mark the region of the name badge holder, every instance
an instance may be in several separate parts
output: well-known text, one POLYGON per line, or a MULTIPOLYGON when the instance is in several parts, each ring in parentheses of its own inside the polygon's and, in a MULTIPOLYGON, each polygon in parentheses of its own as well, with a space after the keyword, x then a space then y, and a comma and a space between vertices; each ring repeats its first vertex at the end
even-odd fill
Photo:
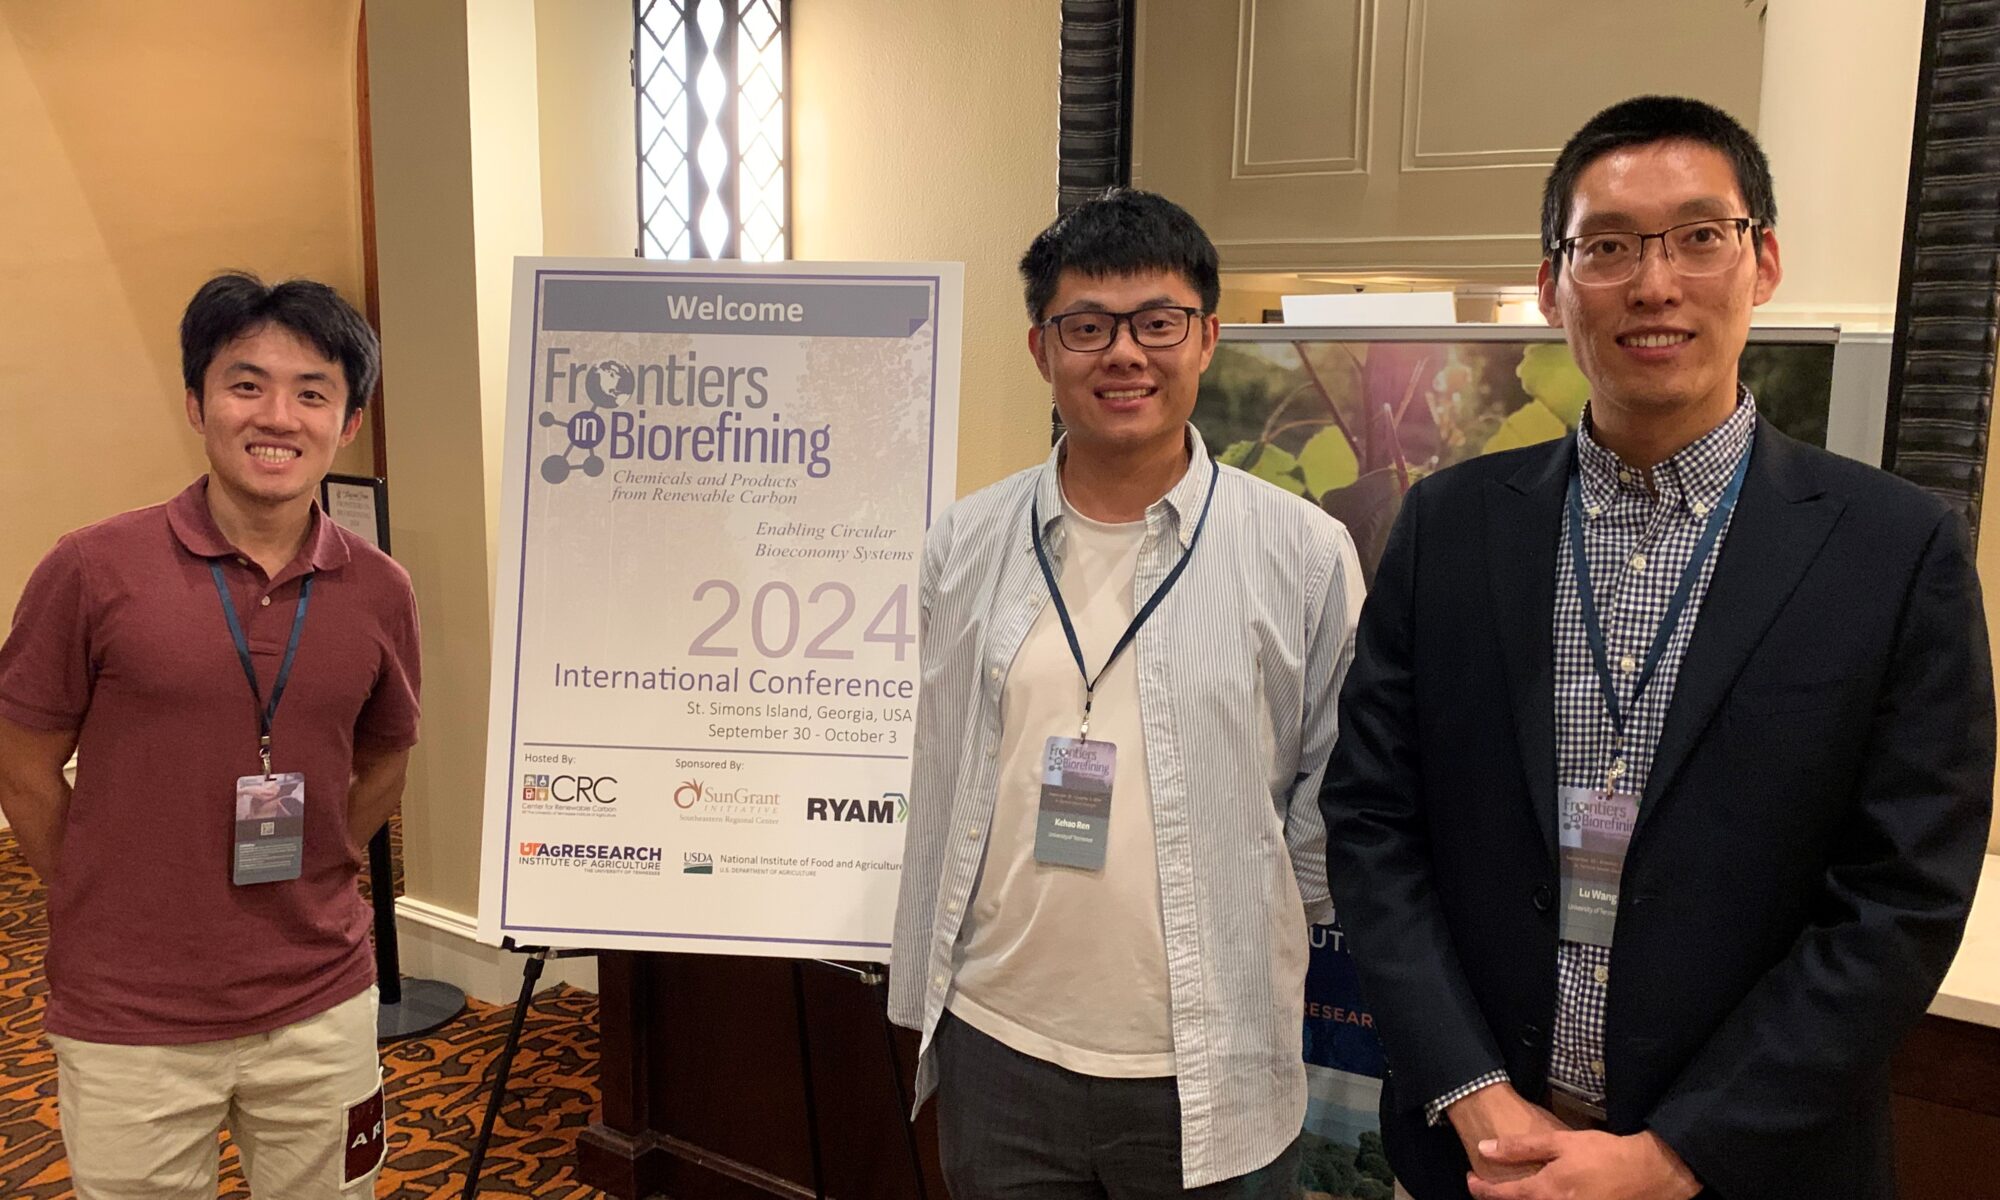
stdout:
POLYGON ((1105 862, 1117 747, 1113 742, 1088 739, 1095 687, 1127 648, 1182 575, 1205 526, 1221 469, 1212 465, 1210 484, 1187 549, 1137 612, 1094 677, 1087 668, 1078 636, 1044 548, 1037 500, 1031 500, 1030 521, 1032 538, 1038 564, 1085 689, 1078 737, 1051 736, 1046 743, 1037 825, 1035 854, 1037 862, 1100 871, 1105 862))
POLYGON ((263 699, 247 640, 220 565, 211 561, 211 572, 231 637, 254 701, 259 723, 258 751, 263 773, 239 777, 235 784, 233 884, 242 885, 297 879, 302 872, 305 790, 303 773, 274 773, 272 765, 272 725, 286 687, 300 642, 314 578, 310 573, 303 578, 287 645, 268 702, 263 699))
MULTIPOLYGON (((1562 787, 1558 794, 1558 842, 1563 901, 1559 933, 1563 940, 1604 947, 1612 945, 1624 862, 1637 820, 1640 798, 1627 781, 1628 765, 1624 756, 1628 712, 1619 702, 1585 550, 1580 460, 1568 488, 1568 535, 1583 624, 1605 709, 1613 728, 1613 753, 1600 788, 1562 787)), ((1741 492, 1752 450, 1746 445, 1718 502, 1711 511, 1657 628, 1632 692, 1634 710, 1659 668, 1704 567, 1741 492)))

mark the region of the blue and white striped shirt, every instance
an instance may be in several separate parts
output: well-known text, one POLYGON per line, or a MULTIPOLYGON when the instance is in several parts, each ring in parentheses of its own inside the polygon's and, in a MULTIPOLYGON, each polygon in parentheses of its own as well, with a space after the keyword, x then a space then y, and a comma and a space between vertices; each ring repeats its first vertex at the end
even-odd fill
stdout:
MULTIPOLYGON (((1336 735, 1336 698, 1349 664, 1363 590, 1359 558, 1345 528, 1309 503, 1242 472, 1213 464, 1197 431, 1189 427, 1190 465, 1180 482, 1149 509, 1133 588, 1137 603, 1152 593, 1189 544, 1213 472, 1221 471, 1207 527, 1179 582, 1134 642, 1151 795, 1181 1120, 1183 1185, 1196 1188, 1262 1168, 1296 1138, 1305 1113, 1306 1080, 1301 1058, 1304 956, 1272 946, 1275 906, 1299 905, 1310 922, 1331 920, 1317 789, 1336 735)), ((921 679, 909 816, 892 956, 890 1017, 924 1035, 917 1093, 919 1105, 937 1084, 930 1039, 952 989, 959 937, 979 876, 997 793, 1003 693, 1015 654, 1048 598, 1030 539, 1030 501, 1038 498, 1044 538, 1058 571, 1064 547, 1059 445, 1047 461, 969 496, 945 512, 928 536, 921 576, 921 679)))

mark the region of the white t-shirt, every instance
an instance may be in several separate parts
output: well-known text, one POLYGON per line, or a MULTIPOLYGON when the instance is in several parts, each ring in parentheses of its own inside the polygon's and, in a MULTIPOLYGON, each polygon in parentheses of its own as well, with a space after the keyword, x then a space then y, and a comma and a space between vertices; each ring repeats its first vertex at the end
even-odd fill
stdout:
MULTIPOLYGON (((1089 738, 1117 745, 1105 865, 1099 872, 1037 863, 1034 855, 1044 748, 1049 736, 1077 737, 1085 689, 1052 602, 1044 607, 1015 656, 1004 687, 997 798, 983 869, 961 933, 950 1012, 971 1026, 1020 1052, 1093 1077, 1139 1078, 1174 1075, 1169 987, 1145 746, 1140 718, 1136 643, 1106 671, 1095 690, 1089 738)), ((1098 671, 1135 614, 1134 581, 1146 523, 1106 524, 1087 519, 1065 504, 1065 547, 1058 581, 1089 670, 1098 671)))

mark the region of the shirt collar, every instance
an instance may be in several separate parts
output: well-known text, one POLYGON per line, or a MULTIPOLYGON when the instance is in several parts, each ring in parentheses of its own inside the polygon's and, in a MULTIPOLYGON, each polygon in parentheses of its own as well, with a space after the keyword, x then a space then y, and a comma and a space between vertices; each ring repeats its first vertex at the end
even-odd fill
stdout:
MULTIPOLYGON (((169 526, 183 546, 193 555, 204 558, 244 557, 216 525, 205 499, 210 477, 203 475, 168 502, 166 509, 169 526)), ((337 525, 326 517, 315 499, 312 507, 308 534, 299 554, 272 582, 276 583, 295 575, 338 569, 350 560, 351 554, 337 525)))
MULTIPOLYGON (((1184 427, 1190 456, 1188 468, 1177 483, 1147 509, 1146 520, 1150 529, 1160 519, 1171 515, 1175 523, 1175 535, 1184 550, 1190 545, 1216 467, 1210 458, 1199 431, 1190 423, 1184 427)), ((1034 492, 1042 536, 1052 539, 1056 536, 1055 528, 1065 509, 1060 480, 1060 466, 1066 449, 1067 433, 1052 449, 1038 475, 1034 492)))
MULTIPOLYGON (((1738 460, 1751 441, 1757 414, 1754 396, 1740 381, 1738 403, 1729 418, 1652 469, 1653 487, 1662 499, 1703 516, 1719 502, 1738 460)), ((1620 489, 1644 491, 1646 487, 1645 472, 1629 467, 1593 437, 1587 408, 1577 432, 1577 453, 1586 507, 1594 514, 1612 503, 1620 489)))

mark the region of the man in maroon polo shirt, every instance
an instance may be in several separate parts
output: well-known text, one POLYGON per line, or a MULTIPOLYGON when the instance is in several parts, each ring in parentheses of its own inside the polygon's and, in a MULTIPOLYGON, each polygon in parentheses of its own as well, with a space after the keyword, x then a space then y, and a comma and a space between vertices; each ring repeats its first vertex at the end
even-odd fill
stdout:
POLYGON ((302 280, 268 287, 249 275, 225 274, 198 290, 181 322, 187 419, 202 439, 211 471, 168 502, 117 516, 63 536, 30 576, 0 654, 0 802, 27 859, 49 885, 48 1034, 58 1057, 60 1119, 81 1200, 216 1196, 218 1129, 229 1127, 259 1200, 370 1196, 384 1145, 369 916, 355 888, 362 847, 397 805, 418 723, 418 613, 406 572, 324 516, 313 497, 338 448, 352 442, 379 370, 379 345, 365 321, 327 286, 302 280), (73 792, 62 772, 73 748, 78 758, 73 792))

